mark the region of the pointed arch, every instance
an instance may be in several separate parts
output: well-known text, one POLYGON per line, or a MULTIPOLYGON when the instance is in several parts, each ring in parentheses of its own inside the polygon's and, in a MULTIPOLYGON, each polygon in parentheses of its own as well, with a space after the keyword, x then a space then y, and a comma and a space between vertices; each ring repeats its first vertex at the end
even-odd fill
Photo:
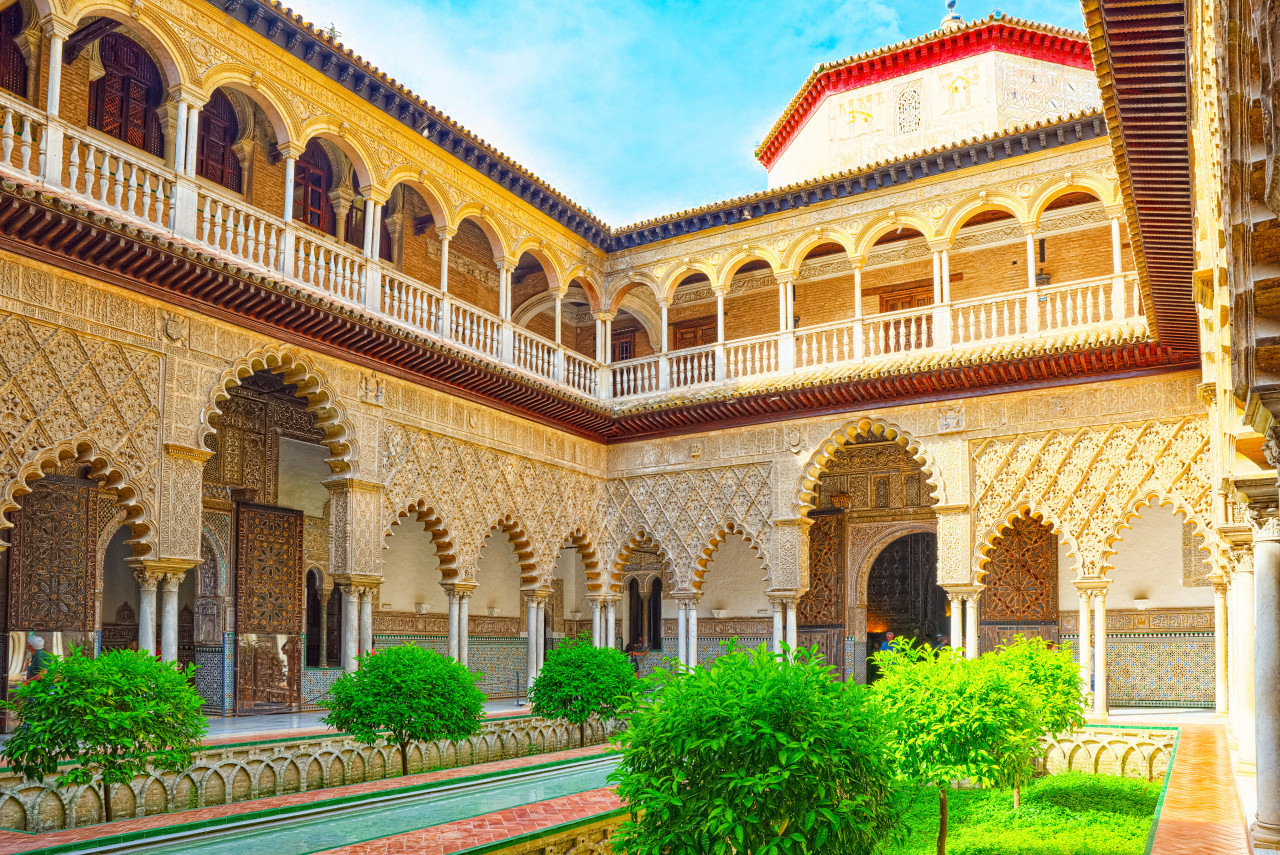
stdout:
POLYGON ((892 230, 909 228, 918 231, 926 241, 933 239, 934 235, 931 225, 925 218, 913 213, 890 211, 873 218, 858 232, 853 242, 854 251, 848 253, 851 262, 864 263, 877 240, 892 230))
POLYGON ((793 516, 804 517, 815 508, 817 483, 834 455, 837 451, 856 442, 857 437, 893 441, 905 449, 921 467, 930 495, 939 503, 945 504, 946 493, 939 466, 929 452, 914 438, 897 426, 878 418, 864 418, 847 423, 822 442, 802 468, 793 503, 793 516))
POLYGON ((850 259, 857 257, 857 245, 852 235, 844 229, 825 227, 818 227, 799 236, 785 251, 781 266, 786 269, 799 271, 809 252, 823 244, 836 243, 842 246, 850 259))
MULTIPOLYGON (((0 497, 0 533, 13 526, 7 514, 20 509, 18 498, 31 491, 31 483, 53 472, 61 464, 72 461, 89 467, 89 477, 115 493, 117 503, 125 512, 124 524, 129 526, 131 535, 127 542, 133 548, 135 557, 145 559, 156 557, 155 528, 155 509, 143 486, 112 453, 101 448, 92 438, 85 436, 65 440, 40 452, 19 468, 18 472, 4 484, 0 497)), ((0 551, 9 545, 0 539, 0 551)))
POLYGON ((421 524, 431 539, 435 548, 443 583, 461 582, 461 572, 458 563, 452 534, 443 517, 427 499, 419 499, 411 503, 398 513, 396 517, 386 529, 384 536, 392 533, 391 528, 404 519, 412 518, 421 524))
POLYGON ((224 372, 212 389, 198 425, 195 438, 197 448, 205 448, 206 437, 217 432, 212 423, 213 416, 221 413, 219 404, 228 399, 231 389, 239 384, 242 379, 259 371, 266 371, 281 375, 285 382, 297 387, 297 395, 307 401, 307 410, 316 417, 316 425, 325 433, 325 443, 331 454, 328 463, 335 474, 358 474, 358 448, 354 427, 328 378, 295 350, 287 345, 268 345, 238 360, 224 372))
POLYGON ((731 534, 741 536, 747 543, 753 556, 761 561, 765 574, 761 582, 771 578, 768 552, 746 528, 731 518, 723 519, 695 559, 692 579, 688 580, 692 590, 701 592, 708 566, 716 553, 731 534))

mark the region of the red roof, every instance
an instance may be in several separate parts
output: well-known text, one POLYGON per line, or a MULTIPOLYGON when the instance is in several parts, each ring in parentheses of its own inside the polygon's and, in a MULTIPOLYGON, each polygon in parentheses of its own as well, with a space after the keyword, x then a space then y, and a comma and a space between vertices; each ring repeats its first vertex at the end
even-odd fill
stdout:
POLYGON ((912 40, 818 66, 756 150, 756 158, 769 170, 829 94, 844 92, 932 67, 988 52, 997 51, 1083 69, 1093 70, 1093 61, 1089 44, 1082 33, 1011 18, 997 18, 993 15, 951 31, 938 30, 912 40))

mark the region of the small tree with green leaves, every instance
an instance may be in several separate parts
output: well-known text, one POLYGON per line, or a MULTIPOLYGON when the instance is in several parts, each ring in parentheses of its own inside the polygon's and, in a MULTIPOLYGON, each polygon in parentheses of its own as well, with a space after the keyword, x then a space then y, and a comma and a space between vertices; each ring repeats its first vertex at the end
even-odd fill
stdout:
POLYGON ((110 792, 112 785, 127 785, 150 768, 178 773, 189 766, 207 728, 201 699, 190 683, 195 665, 180 668, 172 663, 162 663, 146 652, 113 649, 91 659, 74 647, 66 657, 52 656, 42 678, 14 689, 5 707, 18 713, 22 723, 1 749, 10 767, 29 780, 40 781, 59 772, 59 760, 75 762, 57 777, 57 786, 83 786, 101 780, 105 820, 112 821, 110 792))
POLYGON ((1000 781, 1008 753, 1024 750, 1015 741, 1026 738, 1032 716, 1028 698, 1017 691, 1015 679, 994 666, 991 656, 970 660, 953 647, 941 651, 915 646, 905 640, 873 656, 881 676, 872 688, 894 729, 893 741, 899 770, 917 784, 937 791, 940 810, 937 855, 945 855, 948 818, 947 791, 953 781, 965 778, 980 784, 1000 781))
POLYGON ((595 648, 584 635, 561 644, 549 654, 529 692, 532 711, 535 715, 553 719, 561 719, 580 728, 580 744, 585 745, 585 724, 593 715, 602 720, 617 717, 620 708, 629 698, 637 683, 634 670, 626 654, 612 648, 595 648))
POLYGON ((331 687, 321 706, 329 712, 321 721, 337 730, 348 733, 365 744, 373 745, 383 738, 399 747, 403 776, 408 774, 408 748, 413 741, 459 740, 477 733, 484 718, 484 696, 477 685, 481 677, 454 660, 415 645, 405 644, 358 657, 358 670, 342 675, 331 687))
POLYGON ((748 853, 778 855, 872 853, 901 834, 896 828, 903 806, 885 730, 864 686, 837 682, 816 649, 794 658, 773 654, 763 645, 751 652, 730 647, 708 667, 657 669, 629 708, 629 727, 619 738, 623 757, 614 775, 619 796, 632 812, 615 837, 617 849, 635 855, 748 853))
POLYGON ((1021 786, 1033 776, 1035 759, 1042 754, 1043 737, 1070 732, 1085 725, 1085 703, 1083 677, 1069 649, 1051 650, 1045 640, 1017 635, 1011 642, 982 658, 1011 678, 1015 689, 1022 697, 1022 703, 1031 714, 1023 724, 1025 730, 1013 734, 999 752, 1003 760, 999 783, 1013 788, 1015 810, 1020 807, 1021 786))

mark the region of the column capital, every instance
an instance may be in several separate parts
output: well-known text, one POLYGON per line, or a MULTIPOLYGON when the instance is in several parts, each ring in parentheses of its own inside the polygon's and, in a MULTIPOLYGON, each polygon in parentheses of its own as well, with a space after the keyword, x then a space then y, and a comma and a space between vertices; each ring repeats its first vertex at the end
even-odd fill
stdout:
POLYGON ((949 238, 943 237, 925 242, 927 247, 932 252, 940 252, 949 251, 952 247, 953 241, 949 238))
POLYGON ((339 475, 325 478, 320 482, 329 492, 347 490, 382 493, 384 487, 381 483, 359 479, 348 475, 339 475))
POLYGON ((1225 595, 1227 591, 1227 576, 1223 573, 1213 573, 1205 577, 1210 583, 1215 594, 1218 595, 1225 595))
POLYGON ((301 157, 305 150, 305 145, 299 143, 294 141, 276 144, 276 150, 281 158, 293 159, 295 161, 301 157))
POLYGON ((545 604, 550 598, 552 592, 540 589, 522 592, 522 598, 526 606, 531 603, 535 605, 545 604))
POLYGON ((203 464, 205 462, 215 454, 212 450, 205 448, 196 448, 174 443, 164 443, 163 447, 166 454, 172 457, 178 457, 195 461, 203 464))
POLYGON ((771 590, 766 592, 766 597, 770 603, 777 605, 784 605, 797 603, 800 598, 803 594, 798 590, 771 590))
POLYGON ((154 590, 162 584, 167 585, 171 579, 175 580, 174 585, 180 582, 191 568, 201 562, 197 560, 174 558, 159 558, 157 559, 129 559, 126 563, 132 568, 139 585, 145 589, 154 590))
POLYGON ((382 584, 382 577, 363 574, 349 573, 333 574, 332 579, 334 584, 345 589, 354 589, 359 590, 371 588, 376 589, 382 584))
POLYGON ((617 315, 617 311, 612 311, 598 310, 591 313, 594 320, 601 321, 611 321, 615 319, 617 315))
POLYGON ((40 19, 39 25, 43 34, 49 37, 58 36, 65 40, 73 34, 78 28, 77 24, 69 19, 51 13, 40 19))
POLYGON ((784 268, 780 270, 775 271, 773 275, 779 285, 784 285, 793 283, 798 277, 798 272, 794 270, 784 268))
POLYGON ((441 241, 450 240, 457 234, 457 227, 447 226, 438 226, 435 230, 438 237, 441 241))
POLYGON ((368 202, 370 201, 377 204, 384 204, 388 201, 390 194, 387 190, 372 184, 365 187, 360 190, 360 197, 368 202))
POLYGON ((1038 224, 1034 222, 1029 223, 1021 223, 1021 224, 1025 237, 1033 237, 1036 233, 1038 229, 1038 224))
POLYGON ((1246 515, 1249 521, 1254 542, 1280 542, 1280 510, 1274 500, 1253 502, 1246 506, 1246 515))
POLYGON ((1081 592, 1090 592, 1100 590, 1104 591, 1112 584, 1112 580, 1101 577, 1086 577, 1072 581, 1074 585, 1081 592))
POLYGON ((197 110, 201 109, 207 101, 203 93, 196 87, 186 84, 172 86, 168 91, 169 100, 176 102, 181 101, 187 103, 190 109, 197 110))

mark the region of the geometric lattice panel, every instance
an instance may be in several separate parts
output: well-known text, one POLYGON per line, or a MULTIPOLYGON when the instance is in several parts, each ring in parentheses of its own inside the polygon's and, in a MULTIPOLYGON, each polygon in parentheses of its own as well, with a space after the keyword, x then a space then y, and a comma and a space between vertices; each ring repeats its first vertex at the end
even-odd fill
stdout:
POLYGON ((1057 540, 1048 526, 1032 519, 1026 513, 1013 519, 996 540, 991 550, 984 580, 986 590, 982 599, 982 620, 987 621, 1056 621, 1058 616, 1057 540))
POLYGON ((76 630, 89 633, 94 622, 98 528, 96 524, 99 492, 95 482, 59 476, 48 476, 35 481, 30 492, 21 499, 22 511, 16 515, 9 584, 9 626, 16 630, 59 631, 76 630))

